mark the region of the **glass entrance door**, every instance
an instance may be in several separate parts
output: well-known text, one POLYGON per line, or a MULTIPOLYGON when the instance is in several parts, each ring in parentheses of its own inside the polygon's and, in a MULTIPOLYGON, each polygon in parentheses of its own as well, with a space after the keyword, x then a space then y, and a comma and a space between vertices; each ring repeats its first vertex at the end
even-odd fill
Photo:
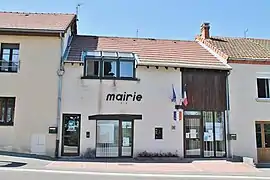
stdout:
POLYGON ((121 137, 122 141, 121 148, 121 156, 126 157, 131 157, 133 153, 132 151, 133 141, 133 122, 131 121, 122 121, 122 127, 121 125, 122 130, 121 137))
POLYGON ((77 114, 63 114, 63 120, 62 139, 62 156, 79 156, 80 148, 80 127, 81 115, 77 114))
POLYGON ((185 111, 184 122, 185 149, 185 156, 188 157, 226 157, 226 148, 225 129, 224 112, 202 111, 185 111))
POLYGON ((133 151, 133 121, 123 120, 97 120, 97 126, 96 147, 96 157, 132 157, 133 151))
POLYGON ((195 116, 193 117, 185 117, 185 155, 188 157, 200 157, 201 155, 201 118, 199 117, 195 117, 195 116))

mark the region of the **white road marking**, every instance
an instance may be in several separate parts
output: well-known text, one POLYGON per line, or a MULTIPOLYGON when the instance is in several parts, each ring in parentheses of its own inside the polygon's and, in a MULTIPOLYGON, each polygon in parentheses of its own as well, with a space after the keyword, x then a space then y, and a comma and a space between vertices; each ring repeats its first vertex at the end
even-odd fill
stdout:
POLYGON ((108 176, 121 176, 140 177, 155 177, 174 178, 202 178, 221 179, 261 179, 265 180, 266 179, 270 180, 270 177, 258 176, 256 178, 256 176, 232 175, 200 175, 176 174, 155 174, 131 173, 123 173, 103 172, 92 172, 86 171, 88 172, 80 171, 75 171, 55 170, 35 169, 26 169, 20 168, 22 169, 10 168, 0 168, 0 171, 4 171, 23 172, 29 172, 44 173, 48 173, 67 174, 86 175, 108 176))

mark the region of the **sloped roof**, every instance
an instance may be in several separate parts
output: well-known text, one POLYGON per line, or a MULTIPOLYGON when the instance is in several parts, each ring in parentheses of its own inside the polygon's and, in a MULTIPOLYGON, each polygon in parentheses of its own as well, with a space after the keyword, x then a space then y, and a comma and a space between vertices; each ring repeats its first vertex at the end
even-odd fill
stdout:
POLYGON ((230 59, 235 59, 266 60, 270 60, 270 40, 265 39, 247 38, 242 38, 222 37, 210 37, 212 38, 202 40, 204 43, 209 46, 216 51, 219 51, 225 53, 228 57, 230 59))
POLYGON ((189 67, 197 67, 213 69, 228 69, 228 65, 226 65, 220 61, 198 43, 194 41, 167 40, 157 39, 137 38, 115 37, 89 36, 78 35, 73 37, 68 55, 66 61, 81 61, 81 57, 82 51, 91 51, 95 50, 104 51, 132 52, 137 54, 142 64, 152 64, 165 63, 178 66, 189 67))
POLYGON ((73 20, 75 20, 76 15, 75 14, 71 14, 49 13, 34 13, 12 12, 0 12, 0 30, 17 30, 34 31, 32 30, 41 31, 65 31, 69 26, 73 20))

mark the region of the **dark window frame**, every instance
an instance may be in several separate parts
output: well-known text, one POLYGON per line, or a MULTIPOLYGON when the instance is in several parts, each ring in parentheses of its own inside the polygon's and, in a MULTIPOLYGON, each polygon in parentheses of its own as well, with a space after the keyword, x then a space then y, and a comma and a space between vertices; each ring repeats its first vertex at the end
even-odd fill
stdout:
POLYGON ((270 88, 269 83, 270 79, 268 78, 257 78, 256 82, 257 84, 257 97, 260 99, 270 99, 270 88), (262 86, 264 87, 261 87, 262 86))
MULTIPOLYGON (((16 101, 16 97, 0 97, 0 102, 1 104, 3 100, 4 104, 4 122, 1 122, 0 120, 0 126, 13 126, 14 124, 15 111, 16 101), (12 105, 11 109, 12 107, 12 111, 11 114, 12 118, 11 121, 7 122, 8 114, 8 109, 10 106, 9 107, 8 103, 11 99, 13 103, 14 102, 12 105)), ((2 115, 2 106, 0 106, 1 115, 2 115)), ((3 117, 0 117, 0 119, 1 118, 3 117)))
POLYGON ((17 73, 19 68, 19 65, 17 66, 15 71, 13 71, 13 62, 14 64, 13 59, 13 55, 18 55, 19 57, 20 51, 20 44, 4 43, 1 44, 0 57, 0 72, 15 73, 17 73), (8 71, 3 70, 2 67, 2 62, 4 54, 4 50, 9 50, 9 60, 8 58, 9 64, 8 71), (19 52, 18 54, 14 54, 14 50, 18 50, 19 52))
POLYGON ((135 60, 134 58, 124 57, 103 57, 87 56, 84 60, 84 70, 82 79, 105 79, 124 80, 138 80, 136 77, 136 67, 135 60), (120 66, 120 62, 132 62, 132 70, 133 72, 132 77, 121 77, 120 74, 121 70, 120 66), (106 62, 107 61, 116 61, 116 75, 114 76, 104 76, 104 62, 106 62), (87 75, 87 62, 90 61, 99 61, 99 74, 98 76, 94 75, 87 75))

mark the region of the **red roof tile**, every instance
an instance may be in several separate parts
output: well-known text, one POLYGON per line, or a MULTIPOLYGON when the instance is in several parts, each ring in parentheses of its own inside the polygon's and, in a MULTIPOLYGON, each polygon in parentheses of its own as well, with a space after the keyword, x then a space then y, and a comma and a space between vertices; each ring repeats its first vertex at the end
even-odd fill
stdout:
POLYGON ((71 14, 49 13, 33 13, 11 12, 0 12, 0 30, 18 29, 19 30, 35 30, 46 31, 44 30, 53 31, 62 31, 66 30, 75 17, 75 14, 71 14))
POLYGON ((194 41, 167 40, 153 39, 134 38, 116 37, 109 37, 87 36, 82 36, 76 35, 71 43, 71 47, 66 61, 81 61, 81 55, 82 51, 93 50, 111 51, 128 52, 132 52, 137 54, 141 62, 159 63, 160 62, 167 63, 171 63, 175 64, 179 66, 199 66, 203 68, 225 69, 229 67, 220 61, 205 49, 198 43, 194 41))
POLYGON ((203 39, 199 38, 197 38, 219 54, 225 54, 229 59, 233 59, 254 60, 270 60, 270 40, 264 39, 249 38, 245 38, 221 37, 212 37, 208 39, 203 39))

